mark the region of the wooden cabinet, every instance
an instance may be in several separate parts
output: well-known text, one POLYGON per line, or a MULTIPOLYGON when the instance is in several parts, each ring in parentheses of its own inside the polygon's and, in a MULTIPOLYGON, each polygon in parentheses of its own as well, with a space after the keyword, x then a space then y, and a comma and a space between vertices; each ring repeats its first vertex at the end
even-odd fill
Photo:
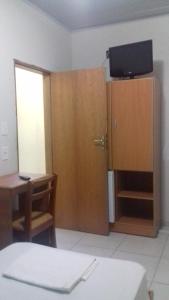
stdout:
POLYGON ((159 193, 159 103, 156 90, 157 84, 155 78, 144 78, 128 80, 118 80, 107 83, 108 104, 106 108, 106 93, 103 69, 92 69, 51 74, 52 135, 53 171, 58 174, 58 182, 56 212, 56 225, 62 228, 73 229, 100 234, 107 234, 108 230, 107 185, 107 150, 101 142, 107 131, 107 112, 108 114, 108 159, 109 169, 115 170, 116 223, 112 225, 112 230, 122 232, 151 236, 155 236, 159 226, 160 214, 159 193))
POLYGON ((109 147, 110 151, 109 156, 109 162, 112 168, 115 172, 115 190, 116 212, 116 222, 112 226, 113 231, 123 232, 149 236, 155 236, 159 227, 160 215, 159 194, 160 196, 159 159, 159 102, 157 94, 157 83, 155 78, 141 78, 141 79, 113 81, 109 84, 109 96, 108 105, 110 109, 109 116, 109 147))
POLYGON ((150 79, 136 79, 134 80, 130 80, 116 81, 112 82, 112 118, 113 132, 112 136, 113 150, 112 154, 113 156, 113 168, 116 170, 126 170, 153 171, 153 108, 154 86, 154 80, 150 79))

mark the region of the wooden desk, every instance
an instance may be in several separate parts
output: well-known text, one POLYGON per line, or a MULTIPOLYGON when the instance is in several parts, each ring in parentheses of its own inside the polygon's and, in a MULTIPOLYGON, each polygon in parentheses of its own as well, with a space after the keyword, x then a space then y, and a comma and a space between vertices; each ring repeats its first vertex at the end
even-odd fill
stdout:
MULTIPOLYGON (((12 202, 16 197, 17 195, 22 194, 25 198, 26 201, 27 193, 27 181, 21 180, 18 175, 18 173, 14 173, 16 174, 4 175, 6 176, 0 176, 0 249, 1 249, 12 243, 13 239, 12 234, 12 206, 13 208, 12 202)), ((35 180, 37 179, 44 178, 44 179, 48 177, 48 175, 40 174, 23 174, 31 177, 31 180, 35 180)))

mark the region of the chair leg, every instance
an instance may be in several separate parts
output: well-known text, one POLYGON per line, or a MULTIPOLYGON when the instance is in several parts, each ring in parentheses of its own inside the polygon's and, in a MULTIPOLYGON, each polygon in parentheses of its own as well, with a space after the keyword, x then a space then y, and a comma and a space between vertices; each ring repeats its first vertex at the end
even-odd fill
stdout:
POLYGON ((32 242, 32 236, 29 234, 22 233, 18 232, 13 232, 13 242, 32 242))
POLYGON ((55 227, 52 226, 49 231, 49 245, 52 247, 56 248, 57 246, 56 242, 55 227))
POLYGON ((152 300, 154 299, 154 295, 152 290, 151 289, 148 293, 149 295, 149 299, 152 300))
POLYGON ((25 238, 25 241, 28 242, 32 242, 32 236, 29 234, 27 234, 25 238))

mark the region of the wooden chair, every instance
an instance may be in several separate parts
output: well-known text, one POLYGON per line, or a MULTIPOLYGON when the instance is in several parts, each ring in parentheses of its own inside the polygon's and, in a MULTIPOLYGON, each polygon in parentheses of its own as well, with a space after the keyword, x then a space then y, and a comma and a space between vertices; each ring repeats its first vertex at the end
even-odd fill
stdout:
POLYGON ((48 178, 28 182, 28 191, 23 199, 22 208, 22 215, 21 215, 13 221, 13 231, 15 240, 24 241, 31 241, 35 236, 37 237, 41 234, 48 231, 48 244, 51 246, 56 247, 55 228, 55 205, 56 187, 57 175, 51 175, 46 177, 48 178))

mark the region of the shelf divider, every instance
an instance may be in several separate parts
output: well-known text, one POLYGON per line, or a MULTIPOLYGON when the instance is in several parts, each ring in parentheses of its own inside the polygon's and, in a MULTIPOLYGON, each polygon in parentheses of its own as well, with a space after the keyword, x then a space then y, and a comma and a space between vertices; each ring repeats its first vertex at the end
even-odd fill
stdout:
POLYGON ((153 201, 153 193, 140 191, 134 191, 122 190, 117 193, 117 197, 124 198, 136 199, 151 200, 153 201))

